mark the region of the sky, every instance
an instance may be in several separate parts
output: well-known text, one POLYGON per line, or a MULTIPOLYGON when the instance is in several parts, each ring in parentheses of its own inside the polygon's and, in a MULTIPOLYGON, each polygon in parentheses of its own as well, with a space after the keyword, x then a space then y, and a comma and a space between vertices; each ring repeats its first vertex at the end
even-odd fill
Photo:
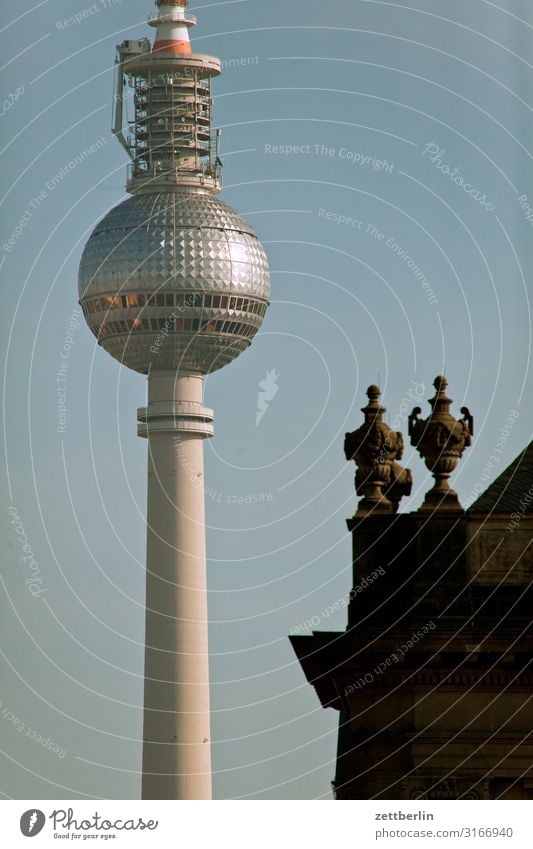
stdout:
MULTIPOLYGON (((214 796, 218 799, 331 799, 338 714, 321 708, 291 649, 288 634, 346 627, 344 603, 353 584, 350 538, 345 521, 356 509, 352 466, 343 459, 344 433, 361 425, 368 384, 380 384, 387 421, 406 435, 406 417, 414 405, 428 413, 433 379, 445 371, 456 416, 466 403, 475 417, 475 437, 452 480, 465 507, 506 467, 532 438, 531 332, 533 73, 533 9, 527 0, 408 0, 404 3, 373 0, 228 1, 191 4, 199 25, 191 34, 195 51, 221 57, 225 73, 214 82, 215 126, 222 129, 223 198, 254 226, 269 256, 273 296, 261 333, 237 361, 206 379, 206 404, 215 409, 216 436, 205 445, 214 796), (270 374, 279 389, 257 425, 259 385, 270 374), (500 465, 487 468, 503 438, 500 465)), ((111 133, 115 44, 149 35, 150 0, 42 0, 34 5, 22 0, 2 11, 1 180, 1 351, 3 385, 0 596, 0 795, 16 799, 139 798, 141 764, 146 470, 147 445, 136 436, 136 409, 145 403, 146 379, 117 365, 97 344, 77 312, 77 270, 84 243, 103 214, 125 198, 126 155, 111 133), (58 373, 66 360, 66 413, 59 419, 58 373)), ((412 469, 415 485, 400 509, 417 510, 431 484, 429 473, 407 439, 403 464, 412 469)))

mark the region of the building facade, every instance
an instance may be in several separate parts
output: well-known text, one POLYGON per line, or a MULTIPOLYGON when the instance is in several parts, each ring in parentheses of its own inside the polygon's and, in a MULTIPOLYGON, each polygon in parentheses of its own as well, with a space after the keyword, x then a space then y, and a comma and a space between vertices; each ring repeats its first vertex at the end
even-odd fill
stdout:
MULTIPOLYGON (((469 412, 463 407, 464 419, 458 422, 450 415, 445 380, 437 378, 431 416, 422 423, 414 410, 409 433, 437 480, 419 511, 399 514, 393 498, 387 498, 401 474, 395 461, 402 456, 390 456, 396 444, 373 392, 361 429, 347 436, 346 456, 357 461, 356 489, 363 497, 356 515, 347 523, 353 539, 353 583, 346 630, 290 637, 308 682, 313 685, 322 705, 339 711, 337 764, 333 785, 336 799, 533 799, 533 641, 531 625, 533 606, 533 443, 529 444, 511 466, 464 512, 452 490, 442 486, 443 469, 449 474, 470 441, 474 426, 469 412), (421 435, 432 445, 420 446, 421 435)), ((407 492, 411 476, 404 470, 407 492)))

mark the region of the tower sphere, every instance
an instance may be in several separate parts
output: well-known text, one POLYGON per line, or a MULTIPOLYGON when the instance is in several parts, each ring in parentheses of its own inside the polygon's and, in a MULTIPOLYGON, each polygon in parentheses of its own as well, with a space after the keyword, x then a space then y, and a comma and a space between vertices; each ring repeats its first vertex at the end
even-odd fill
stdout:
POLYGON ((252 228, 229 206, 209 192, 143 192, 114 207, 96 226, 84 249, 79 271, 79 297, 89 326, 104 349, 116 359, 136 371, 147 374, 149 369, 191 371, 207 374, 225 366, 248 347, 260 327, 268 305, 270 283, 267 259, 263 248, 252 228))

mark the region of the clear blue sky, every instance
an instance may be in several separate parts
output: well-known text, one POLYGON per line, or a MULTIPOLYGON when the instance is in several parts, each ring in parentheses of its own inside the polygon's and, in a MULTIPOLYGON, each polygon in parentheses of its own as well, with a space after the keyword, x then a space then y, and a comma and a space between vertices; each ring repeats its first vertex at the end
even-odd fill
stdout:
MULTIPOLYGON (((337 714, 323 710, 295 660, 286 635, 313 616, 324 630, 345 627, 345 613, 321 614, 351 588, 351 543, 344 520, 354 512, 353 469, 343 460, 343 433, 360 425, 367 384, 380 381, 391 424, 417 382, 430 398, 432 379, 445 368, 456 413, 465 402, 476 417, 476 439, 453 480, 464 502, 481 478, 510 414, 517 412, 500 460, 502 470, 531 438, 530 310, 533 224, 525 219, 533 202, 532 155, 533 8, 528 0, 413 0, 407 2, 232 0, 194 5, 200 24, 193 34, 196 49, 225 59, 226 72, 215 84, 215 124, 223 128, 224 198, 251 221, 266 246, 272 269, 272 307, 251 351, 207 381, 206 400, 216 410, 216 438, 206 446, 214 783, 216 798, 329 798, 334 768, 337 714), (259 382, 275 369, 279 390, 258 427, 256 421, 259 382)), ((148 36, 149 0, 45 0, 34 5, 23 0, 2 13, 2 236, 0 243, 6 463, 10 475, 2 481, 0 793, 13 798, 134 798, 139 795, 142 703, 146 444, 136 436, 136 410, 145 400, 145 379, 121 369, 100 349, 83 323, 74 331, 66 385, 66 432, 58 433, 57 377, 67 330, 77 303, 77 268, 84 242, 97 220, 125 197, 126 155, 110 134, 114 47, 120 40, 148 36), (33 598, 25 582, 29 574, 9 512, 17 509, 46 592, 33 598), (74 169, 68 165, 92 144, 98 148, 74 169), (66 26, 65 20, 86 10, 81 22, 66 26)), ((404 458, 416 478, 412 500, 401 509, 417 508, 430 484, 423 464, 409 447, 404 458)))

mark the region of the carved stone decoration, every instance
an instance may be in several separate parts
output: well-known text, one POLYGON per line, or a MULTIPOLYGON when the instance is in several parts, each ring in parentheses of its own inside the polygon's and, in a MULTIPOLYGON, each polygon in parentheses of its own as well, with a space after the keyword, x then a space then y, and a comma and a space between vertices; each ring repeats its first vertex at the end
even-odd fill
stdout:
POLYGON ((449 411, 453 400, 446 396, 447 380, 442 376, 438 376, 433 383, 437 393, 429 402, 432 408, 432 414, 425 421, 419 418, 421 411, 420 407, 415 407, 409 418, 409 435, 413 446, 417 448, 429 471, 433 474, 435 481, 433 488, 427 493, 421 511, 440 510, 461 512, 462 508, 456 492, 449 486, 448 479, 457 466, 466 448, 471 445, 471 438, 473 434, 473 419, 467 407, 460 408, 464 418, 457 421, 449 411))
POLYGON ((358 506, 356 517, 361 517, 373 513, 396 513, 402 495, 409 495, 411 491, 412 479, 410 470, 402 468, 396 461, 401 459, 404 446, 402 433, 393 431, 383 420, 383 415, 387 410, 378 403, 382 392, 377 386, 373 385, 367 389, 368 405, 361 410, 365 417, 364 425, 352 433, 346 433, 344 447, 346 459, 355 461, 357 468, 355 479, 356 494, 363 497, 358 506))
POLYGON ((427 775, 421 776, 413 775, 403 780, 403 791, 402 798, 412 800, 426 799, 431 800, 443 799, 454 800, 490 800, 489 789, 489 781, 485 779, 480 781, 478 776, 456 778, 452 776, 445 778, 427 775))

